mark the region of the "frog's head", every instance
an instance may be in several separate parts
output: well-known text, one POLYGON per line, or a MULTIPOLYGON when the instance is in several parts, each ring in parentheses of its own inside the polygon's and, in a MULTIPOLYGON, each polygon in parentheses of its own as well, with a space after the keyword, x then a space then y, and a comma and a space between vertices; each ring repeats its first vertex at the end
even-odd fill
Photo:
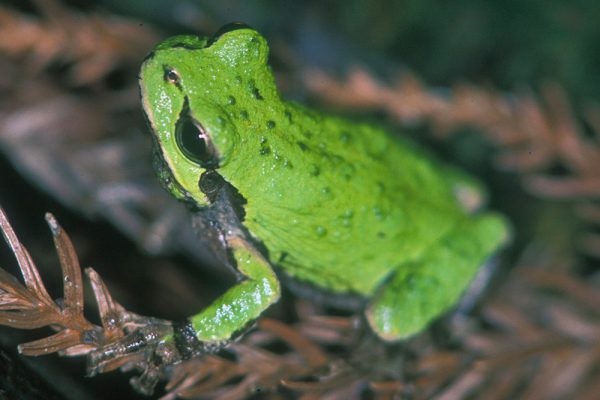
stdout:
POLYGON ((207 196, 199 189, 199 178, 204 171, 219 169, 228 163, 240 146, 239 131, 252 131, 251 117, 269 102, 273 96, 278 97, 272 74, 267 64, 268 48, 266 41, 257 31, 240 24, 229 24, 211 38, 192 36, 178 36, 168 39, 156 46, 143 63, 140 75, 140 89, 144 110, 150 126, 153 131, 159 163, 157 170, 162 183, 172 194, 181 199, 189 200, 199 205, 207 205, 207 196))

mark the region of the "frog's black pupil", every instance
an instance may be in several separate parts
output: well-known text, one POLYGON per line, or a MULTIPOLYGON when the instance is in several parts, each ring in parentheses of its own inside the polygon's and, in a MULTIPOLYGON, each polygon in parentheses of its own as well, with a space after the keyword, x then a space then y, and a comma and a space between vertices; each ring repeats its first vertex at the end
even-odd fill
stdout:
POLYGON ((166 78, 169 82, 173 83, 177 83, 179 79, 179 77, 176 71, 171 69, 166 71, 166 78))
POLYGON ((190 117, 185 117, 180 120, 177 128, 176 137, 178 144, 184 155, 193 161, 202 164, 210 160, 210 155, 207 148, 207 144, 203 133, 190 117))

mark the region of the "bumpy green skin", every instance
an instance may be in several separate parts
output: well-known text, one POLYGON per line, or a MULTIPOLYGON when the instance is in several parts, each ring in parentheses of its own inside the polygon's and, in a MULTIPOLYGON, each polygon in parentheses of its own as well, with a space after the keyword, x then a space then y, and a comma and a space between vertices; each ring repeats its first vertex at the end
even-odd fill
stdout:
POLYGON ((207 132, 219 155, 217 172, 246 199, 243 224, 254 240, 262 243, 268 251, 264 260, 245 240, 228 242, 236 254, 242 252, 253 266, 251 273, 241 272, 249 277, 191 320, 201 340, 225 340, 256 317, 279 297, 279 288, 270 266, 275 266, 293 277, 334 293, 353 293, 370 299, 366 314, 371 327, 382 339, 395 340, 413 335, 455 303, 483 263, 507 239, 507 224, 502 217, 490 213, 473 214, 458 200, 457 193, 477 187, 468 178, 435 162, 412 145, 376 127, 322 114, 281 99, 267 63, 268 47, 264 38, 254 30, 242 28, 225 33, 213 40, 188 36, 173 37, 158 45, 142 67, 140 82, 144 107, 167 168, 161 171, 161 178, 173 195, 201 206, 209 205, 208 197, 199 189, 198 181, 205 168, 186 158, 178 147, 174 133, 186 101, 190 114, 207 132), (231 304, 255 294, 257 307, 240 306, 231 312, 231 304), (178 75, 177 85, 166 78, 166 70, 175 70, 178 75), (228 318, 216 318, 218 309, 221 317, 229 310, 228 318), (259 291, 257 282, 267 282, 259 291))

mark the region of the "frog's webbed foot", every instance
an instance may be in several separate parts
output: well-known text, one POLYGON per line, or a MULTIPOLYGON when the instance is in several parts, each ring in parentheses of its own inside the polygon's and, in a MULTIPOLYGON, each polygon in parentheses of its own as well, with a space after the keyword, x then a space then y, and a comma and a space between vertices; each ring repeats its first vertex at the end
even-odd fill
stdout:
POLYGON ((89 376, 119 368, 126 369, 136 369, 142 371, 141 375, 131 379, 132 386, 141 394, 151 395, 157 382, 164 378, 169 367, 183 359, 177 348, 176 343, 173 339, 174 331, 173 324, 169 321, 145 317, 137 316, 132 327, 125 328, 127 334, 89 353, 87 360, 87 371, 89 376))

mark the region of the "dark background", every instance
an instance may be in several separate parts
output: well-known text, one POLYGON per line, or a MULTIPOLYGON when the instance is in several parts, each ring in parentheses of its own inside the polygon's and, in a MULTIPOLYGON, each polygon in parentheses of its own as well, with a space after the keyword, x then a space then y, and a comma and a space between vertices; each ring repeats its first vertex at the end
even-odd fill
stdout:
MULTIPOLYGON (((38 115, 34 106, 57 103, 54 99, 70 99, 71 104, 45 115, 38 133, 50 142, 21 141, 18 148, 27 153, 47 151, 50 160, 41 169, 56 171, 60 185, 37 173, 3 141, 0 157, 0 203, 35 260, 51 292, 60 297, 61 279, 50 236, 42 216, 50 210, 72 236, 83 266, 92 265, 106 279, 115 297, 130 310, 172 319, 190 316, 232 281, 208 264, 204 272, 193 272, 203 255, 191 254, 180 242, 149 252, 136 233, 124 233, 89 188, 120 180, 154 185, 148 136, 134 88, 140 62, 155 42, 172 34, 191 33, 210 35, 226 22, 243 21, 267 36, 272 49, 271 62, 284 96, 321 108, 372 120, 398 130, 399 122, 383 109, 371 108, 347 110, 307 89, 306 80, 316 68, 342 80, 353 66, 361 66, 384 85, 392 85, 398 74, 407 73, 418 76, 427 92, 450 96, 451 88, 462 82, 498 93, 508 100, 524 91, 544 105, 543 88, 550 83, 562 89, 580 133, 599 152, 598 133, 585 117, 600 99, 600 3, 592 0, 569 1, 481 1, 471 0, 443 1, 232 1, 15 1, 1 1, 0 40, 0 137, 12 135, 8 122, 13 116, 32 122, 38 115), (97 173, 83 183, 72 177, 79 164, 71 158, 82 149, 120 141, 124 136, 139 138, 144 145, 129 147, 118 161, 97 161, 97 173), (91 43, 74 45, 87 29, 99 33, 117 19, 137 33, 119 35, 117 30, 93 36, 91 43), (22 26, 31 22, 40 28, 9 36, 5 28, 12 23, 22 26), (62 27, 71 26, 67 36, 51 36, 62 27), (106 61, 107 65, 94 74, 93 69, 106 61), (11 51, 11 43, 22 50, 11 51)), ((434 129, 426 123, 417 125, 400 123, 400 127, 446 160, 461 165, 487 182, 493 207, 507 214, 516 227, 513 245, 504 253, 504 272, 496 286, 515 278, 509 272, 525 264, 546 267, 598 288, 598 252, 582 251, 581 235, 597 235, 600 218, 580 213, 580 205, 597 206, 600 188, 563 195, 534 190, 527 180, 532 171, 525 168, 502 168, 492 161, 497 148, 479 127, 459 126, 451 138, 442 140, 428 133, 434 129)), ((22 333, 4 327, 0 329, 0 368, 0 396, 18 392, 21 398, 39 398, 29 390, 41 388, 48 398, 134 398, 125 378, 119 372, 86 380, 83 360, 61 359, 53 355, 33 360, 16 355, 16 344, 44 336, 39 331, 22 333)), ((577 176, 559 157, 537 167, 533 172, 555 177, 577 176)), ((7 247, 0 247, 0 266, 15 274, 17 270, 7 247)), ((561 299, 570 295, 554 287, 546 290, 561 299)), ((271 312, 286 321, 285 304, 271 312)), ((599 328, 598 314, 593 314, 586 322, 599 328)), ((90 319, 94 320, 93 300, 88 299, 90 319)), ((598 174, 587 172, 587 178, 598 179, 598 174)))

